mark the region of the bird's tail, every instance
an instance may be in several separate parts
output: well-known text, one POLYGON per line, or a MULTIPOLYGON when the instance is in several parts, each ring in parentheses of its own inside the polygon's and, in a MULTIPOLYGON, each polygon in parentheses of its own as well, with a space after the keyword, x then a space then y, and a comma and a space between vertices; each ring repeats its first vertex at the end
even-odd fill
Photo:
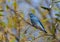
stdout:
POLYGON ((44 30, 45 33, 48 33, 46 32, 48 31, 44 30))
POLYGON ((46 33, 48 32, 44 29, 43 31, 41 28, 37 28, 46 33))

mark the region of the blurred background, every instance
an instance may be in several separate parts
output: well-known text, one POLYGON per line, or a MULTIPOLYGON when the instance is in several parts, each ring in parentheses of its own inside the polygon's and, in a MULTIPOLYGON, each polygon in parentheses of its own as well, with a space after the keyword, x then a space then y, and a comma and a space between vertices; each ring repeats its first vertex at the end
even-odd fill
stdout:
POLYGON ((60 42, 60 0, 0 0, 0 42, 60 42), (35 16, 39 18, 39 19, 42 23, 45 28, 45 29, 47 32, 47 34, 40 30, 35 28, 35 27, 30 24, 32 24, 30 20, 29 13, 33 13, 35 16))

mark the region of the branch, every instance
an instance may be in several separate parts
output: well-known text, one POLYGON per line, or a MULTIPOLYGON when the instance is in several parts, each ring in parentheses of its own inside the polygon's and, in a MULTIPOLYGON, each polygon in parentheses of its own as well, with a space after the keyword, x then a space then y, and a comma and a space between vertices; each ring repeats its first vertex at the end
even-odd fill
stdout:
POLYGON ((17 41, 20 39, 10 31, 7 31, 7 33, 8 33, 13 36, 14 36, 17 41))
POLYGON ((33 39, 33 41, 41 37, 47 36, 51 36, 52 37, 54 35, 50 35, 46 34, 48 35, 42 34, 44 35, 38 36, 38 37, 33 39))

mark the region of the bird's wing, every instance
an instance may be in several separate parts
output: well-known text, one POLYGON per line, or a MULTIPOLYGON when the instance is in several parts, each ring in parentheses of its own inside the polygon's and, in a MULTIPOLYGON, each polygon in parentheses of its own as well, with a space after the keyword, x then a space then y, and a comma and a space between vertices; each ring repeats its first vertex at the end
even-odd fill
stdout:
POLYGON ((34 16, 35 17, 30 17, 31 22, 33 26, 39 27, 38 23, 39 25, 39 21, 38 18, 34 16))
POLYGON ((36 21, 33 19, 31 19, 32 26, 33 24, 35 26, 36 25, 36 21))
POLYGON ((46 33, 47 33, 43 25, 39 20, 36 25, 37 25, 38 29, 39 29, 45 32, 46 33))
POLYGON ((42 30, 46 30, 45 29, 42 23, 40 21, 37 23, 41 28, 42 30))

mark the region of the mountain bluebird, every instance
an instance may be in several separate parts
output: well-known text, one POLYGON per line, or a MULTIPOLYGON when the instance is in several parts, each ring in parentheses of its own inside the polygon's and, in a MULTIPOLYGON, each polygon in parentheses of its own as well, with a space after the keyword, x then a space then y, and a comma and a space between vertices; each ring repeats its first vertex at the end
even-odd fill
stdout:
POLYGON ((47 33, 44 27, 41 22, 38 18, 38 16, 37 18, 34 14, 30 13, 29 14, 32 25, 38 29, 42 30, 43 32, 47 33))

